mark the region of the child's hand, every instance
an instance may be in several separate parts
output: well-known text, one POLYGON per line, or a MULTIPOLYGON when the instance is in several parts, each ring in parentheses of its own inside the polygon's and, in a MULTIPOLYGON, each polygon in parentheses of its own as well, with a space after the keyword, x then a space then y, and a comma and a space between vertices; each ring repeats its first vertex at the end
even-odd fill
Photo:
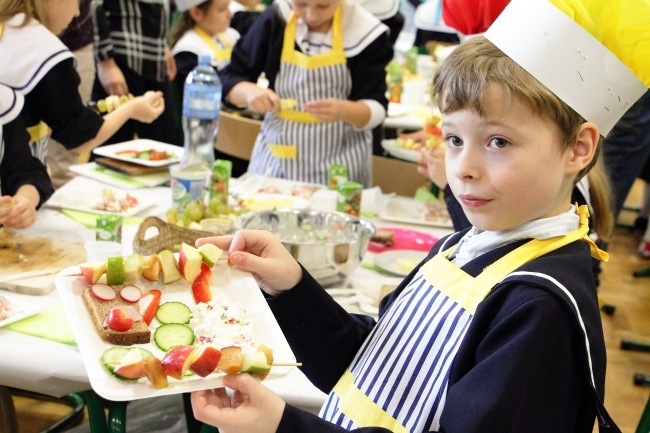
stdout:
POLYGON ((147 91, 144 95, 136 98, 124 105, 130 106, 132 110, 130 117, 135 120, 145 123, 151 123, 161 115, 165 108, 165 106, 162 92, 158 91, 147 91))
POLYGON ((252 273, 260 286, 267 294, 275 296, 294 287, 302 279, 302 269, 293 257, 276 237, 271 232, 260 230, 239 230, 235 235, 197 239, 196 247, 208 243, 213 243, 218 247, 229 252, 228 264, 252 273))
POLYGON ((423 143, 425 143, 429 137, 424 131, 423 129, 410 133, 403 134, 399 134, 399 137, 405 139, 409 139, 409 138, 416 142, 423 143))
POLYGON ((285 407, 285 402, 277 395, 268 389, 252 376, 248 374, 238 374, 233 376, 225 376, 223 380, 224 385, 235 391, 232 398, 227 395, 225 388, 192 392, 191 401, 193 412, 196 419, 204 423, 215 426, 223 433, 275 433, 278 427, 285 407))
POLYGON ((259 114, 263 114, 269 111, 273 111, 278 112, 280 109, 280 99, 274 91, 269 89, 265 89, 255 86, 247 88, 246 101, 247 106, 253 111, 259 114))
POLYGON ((447 184, 445 160, 445 150, 444 146, 430 147, 424 145, 421 149, 419 160, 419 164, 417 168, 418 172, 426 176, 434 182, 439 188, 444 189, 447 184))
POLYGON ((344 120, 345 105, 348 101, 337 99, 323 99, 321 100, 311 101, 304 103, 305 110, 318 119, 324 122, 335 122, 340 120, 344 120))
POLYGON ((32 225, 36 218, 36 209, 33 203, 29 200, 17 194, 15 197, 7 196, 0 197, 0 224, 17 229, 23 229, 32 225))

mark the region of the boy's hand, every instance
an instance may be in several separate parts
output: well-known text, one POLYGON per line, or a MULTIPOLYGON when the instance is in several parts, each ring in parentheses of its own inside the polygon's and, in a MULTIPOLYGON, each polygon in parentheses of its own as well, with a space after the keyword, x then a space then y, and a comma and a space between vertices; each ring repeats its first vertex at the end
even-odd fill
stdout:
POLYGON ((302 279, 302 269, 293 257, 276 237, 271 232, 260 230, 239 230, 235 235, 197 239, 196 247, 208 243, 212 243, 223 250, 228 250, 229 254, 228 264, 246 271, 251 272, 256 279, 261 289, 270 295, 275 296, 294 287, 302 279))
POLYGON ((17 229, 23 229, 32 225, 36 218, 36 209, 33 203, 29 200, 18 195, 14 197, 6 196, 0 197, 0 224, 17 229))
POLYGON ((226 394, 225 388, 210 390, 196 391, 191 394, 191 401, 194 415, 196 419, 204 423, 218 427, 220 433, 275 433, 278 427, 285 407, 285 402, 277 395, 268 389, 252 376, 248 374, 239 374, 224 377, 224 385, 234 390, 232 398, 226 394))
POLYGON ((259 114, 263 114, 269 111, 273 111, 278 112, 280 109, 280 99, 276 93, 272 90, 255 86, 251 86, 247 91, 246 98, 246 103, 249 109, 259 114))

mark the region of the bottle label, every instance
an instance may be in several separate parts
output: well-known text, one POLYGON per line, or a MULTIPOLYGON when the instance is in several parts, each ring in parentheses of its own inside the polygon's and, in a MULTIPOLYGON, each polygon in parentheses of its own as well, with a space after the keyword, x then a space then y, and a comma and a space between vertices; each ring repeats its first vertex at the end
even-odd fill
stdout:
POLYGON ((221 95, 221 91, 215 91, 214 87, 210 86, 189 83, 185 85, 184 92, 183 116, 203 119, 217 119, 219 114, 221 95))

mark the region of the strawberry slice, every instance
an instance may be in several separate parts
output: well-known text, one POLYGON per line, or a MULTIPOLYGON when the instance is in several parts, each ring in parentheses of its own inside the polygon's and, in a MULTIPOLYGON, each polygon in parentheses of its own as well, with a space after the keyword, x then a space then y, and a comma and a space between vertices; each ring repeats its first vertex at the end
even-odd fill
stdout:
POLYGON ((148 327, 155 316, 157 310, 160 304, 161 295, 161 291, 157 289, 151 289, 143 294, 139 301, 139 305, 142 316, 145 323, 146 323, 148 327))
POLYGON ((212 274, 212 270, 205 263, 201 263, 201 272, 198 277, 197 276, 192 285, 192 290, 194 298, 196 303, 205 302, 209 302, 212 298, 212 294, 210 286, 210 281, 212 274))

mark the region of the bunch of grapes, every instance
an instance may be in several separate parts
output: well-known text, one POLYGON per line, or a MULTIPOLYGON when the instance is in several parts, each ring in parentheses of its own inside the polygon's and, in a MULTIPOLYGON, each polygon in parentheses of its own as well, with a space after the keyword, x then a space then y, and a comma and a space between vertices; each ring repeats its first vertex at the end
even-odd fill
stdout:
POLYGON ((194 228, 199 228, 198 223, 205 218, 219 218, 234 219, 240 212, 235 207, 224 204, 217 196, 209 200, 208 206, 204 205, 203 201, 197 200, 189 203, 180 211, 174 208, 167 210, 167 219, 169 223, 178 225, 183 227, 194 228))

